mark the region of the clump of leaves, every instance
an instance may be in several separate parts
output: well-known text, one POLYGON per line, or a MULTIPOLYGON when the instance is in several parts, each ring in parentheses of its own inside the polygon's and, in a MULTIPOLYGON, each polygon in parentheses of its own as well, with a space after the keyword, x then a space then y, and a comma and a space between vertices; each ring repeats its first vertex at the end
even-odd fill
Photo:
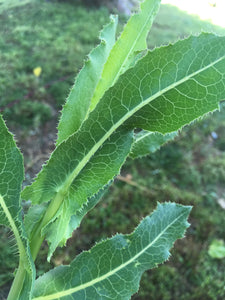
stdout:
POLYGON ((146 0, 141 3, 140 11, 131 17, 119 38, 116 41, 117 17, 113 15, 109 24, 105 26, 100 35, 101 43, 92 51, 79 74, 63 109, 58 128, 58 137, 55 150, 32 184, 21 191, 21 186, 24 176, 22 155, 16 146, 12 136, 8 131, 2 118, 0 118, 0 167, 0 193, 1 223, 11 228, 17 242, 20 260, 18 269, 8 299, 119 299, 129 299, 138 289, 141 276, 145 270, 155 267, 169 258, 170 254, 169 250, 177 239, 183 237, 188 224, 187 220, 191 207, 173 203, 159 204, 153 213, 142 220, 134 232, 128 235, 118 234, 97 244, 91 250, 82 253, 68 266, 57 267, 35 280, 35 268, 34 263, 44 239, 48 241, 49 246, 48 261, 58 246, 63 246, 84 217, 99 201, 105 190, 119 172, 128 155, 134 158, 146 155, 158 149, 162 144, 175 136, 178 129, 209 112, 218 109, 220 100, 225 96, 225 38, 205 33, 153 51, 146 51, 146 37, 161 3, 157 0, 146 0), (21 198, 32 203, 28 213, 22 219, 21 198))

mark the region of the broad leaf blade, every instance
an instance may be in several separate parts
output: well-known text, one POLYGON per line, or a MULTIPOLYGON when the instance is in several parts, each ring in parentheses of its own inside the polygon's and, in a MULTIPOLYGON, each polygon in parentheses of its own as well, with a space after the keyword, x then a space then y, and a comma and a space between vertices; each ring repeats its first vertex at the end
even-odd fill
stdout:
POLYGON ((58 146, 47 164, 39 174, 35 182, 23 191, 24 199, 30 200, 34 203, 42 203, 53 199, 51 204, 55 211, 54 220, 60 215, 64 206, 71 206, 71 216, 85 204, 87 199, 96 193, 110 180, 117 174, 128 153, 132 143, 131 134, 134 128, 140 128, 151 131, 155 131, 163 134, 175 131, 203 115, 218 108, 219 101, 225 98, 225 37, 220 37, 209 34, 202 34, 198 37, 192 37, 169 46, 160 48, 150 52, 131 69, 121 76, 117 83, 107 92, 77 132, 58 146))
POLYGON ((18 299, 30 299, 29 293, 32 289, 34 277, 34 269, 33 262, 31 258, 27 239, 24 232, 21 211, 20 195, 22 182, 24 177, 23 160, 22 156, 13 139, 13 135, 9 133, 0 114, 0 223, 10 228, 15 236, 20 256, 20 262, 26 270, 25 280, 26 286, 20 295, 18 290, 18 299))
POLYGON ((137 53, 146 49, 147 47, 146 39, 148 34, 150 30, 154 19, 158 11, 160 6, 161 0, 144 0, 140 5, 140 12, 134 15, 130 18, 123 31, 121 35, 115 44, 104 67, 102 74, 101 79, 98 83, 93 97, 91 101, 91 105, 90 109, 93 110, 106 91, 112 86, 113 86, 121 74, 125 72, 133 62, 137 53))
POLYGON ((82 69, 78 75, 72 88, 66 103, 63 108, 60 120, 58 127, 58 137, 57 144, 60 144, 63 140, 67 139, 70 135, 77 131, 84 120, 88 112, 90 103, 95 89, 98 82, 101 76, 102 70, 110 52, 115 42, 115 36, 117 27, 118 19, 116 16, 111 16, 111 22, 107 25, 104 28, 100 34, 101 43, 89 54, 88 59, 82 69))
POLYGON ((62 266, 54 269, 38 279, 36 282, 33 296, 35 300, 65 299, 96 300, 112 299, 123 300, 130 299, 131 295, 137 292, 141 276, 144 271, 154 267, 168 259, 170 255, 169 250, 177 239, 183 237, 186 229, 189 225, 187 220, 191 207, 181 205, 173 203, 166 203, 164 204, 158 204, 158 206, 151 216, 145 218, 131 235, 117 235, 110 239, 102 242, 94 247, 88 252, 84 252, 73 261, 70 266, 62 266))
MULTIPOLYGON (((219 108, 219 102, 225 98, 225 37, 220 37, 212 34, 202 33, 199 37, 194 36, 182 41, 178 41, 176 44, 163 47, 151 54, 150 53, 139 63, 139 76, 143 79, 139 82, 140 86, 142 103, 138 104, 139 108, 133 107, 128 114, 133 114, 125 124, 127 126, 141 128, 150 131, 157 131, 163 134, 175 131, 179 129, 200 117, 219 108), (158 81, 154 80, 158 77, 158 81)), ((132 75, 127 72, 127 76, 132 75)))
POLYGON ((161 146, 170 141, 174 139, 178 134, 177 132, 174 132, 163 135, 163 134, 156 132, 155 132, 142 131, 134 135, 134 142, 131 149, 129 156, 133 159, 145 156, 155 152, 155 151, 159 150, 161 146))
MULTIPOLYGON (((0 193, 8 210, 10 215, 13 220, 17 220, 21 210, 21 206, 19 201, 21 189, 22 182, 24 177, 23 160, 22 156, 15 144, 12 134, 9 133, 3 120, 0 114, 0 193)), ((5 214, 1 207, 0 208, 1 217, 0 220, 1 224, 9 225, 9 218, 5 216, 5 214)))

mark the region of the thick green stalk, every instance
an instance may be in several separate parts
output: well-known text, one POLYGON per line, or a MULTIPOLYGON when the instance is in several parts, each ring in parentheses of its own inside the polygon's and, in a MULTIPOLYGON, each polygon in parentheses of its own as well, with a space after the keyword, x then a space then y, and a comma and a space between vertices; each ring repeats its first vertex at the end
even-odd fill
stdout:
POLYGON ((23 263, 21 259, 19 265, 19 266, 15 277, 9 293, 7 300, 14 300, 18 299, 19 296, 23 286, 24 280, 26 275, 26 271, 23 263))
MULTIPOLYGON (((44 216, 38 225, 37 228, 32 236, 30 244, 31 254, 34 262, 36 258, 45 237, 41 235, 41 231, 44 226, 53 218, 61 204, 63 195, 59 192, 49 205, 44 216)), ((20 255, 21 259, 20 260, 18 269, 8 296, 7 300, 14 300, 18 299, 22 289, 26 274, 26 271, 22 257, 22 256, 21 252, 20 255)))
POLYGON ((28 263, 25 249, 18 229, 5 202, 2 196, 0 194, 0 206, 3 210, 7 218, 11 228, 15 236, 17 243, 19 251, 20 258, 19 262, 19 266, 14 280, 8 296, 8 300, 16 300, 20 294, 21 290, 22 290, 23 284, 26 274, 26 269, 25 267, 28 263))
MULTIPOLYGON (((57 212, 62 202, 64 195, 63 193, 59 191, 49 205, 42 219, 38 225, 32 236, 30 243, 31 254, 34 262, 36 258, 44 239, 44 235, 43 237, 41 233, 43 227, 47 225, 57 212)), ((20 254, 21 258, 20 260, 19 267, 18 269, 8 296, 7 300, 14 300, 18 299, 18 295, 19 296, 22 289, 26 274, 26 271, 24 265, 24 261, 23 263, 21 252, 20 254)))

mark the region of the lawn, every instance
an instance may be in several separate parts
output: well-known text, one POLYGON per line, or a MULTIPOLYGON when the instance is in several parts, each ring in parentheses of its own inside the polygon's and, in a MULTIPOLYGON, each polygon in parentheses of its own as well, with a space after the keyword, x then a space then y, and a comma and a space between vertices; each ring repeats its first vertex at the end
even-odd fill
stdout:
MULTIPOLYGON (((47 244, 43 245, 37 263, 39 276, 53 266, 68 263, 83 250, 89 249, 95 242, 119 232, 128 233, 132 231, 142 218, 150 213, 155 207, 157 202, 173 201, 194 206, 190 219, 191 226, 188 230, 185 239, 176 242, 170 260, 158 268, 145 273, 142 279, 139 294, 132 297, 132 299, 144 300, 153 299, 205 300, 210 299, 221 300, 225 298, 225 261, 211 257, 207 251, 214 240, 225 240, 225 219, 222 204, 225 198, 225 105, 221 103, 221 111, 214 113, 184 129, 176 139, 152 155, 135 161, 128 159, 119 177, 111 187, 97 207, 86 216, 81 225, 67 244, 67 248, 57 249, 50 264, 46 262, 47 244)), ((106 7, 90 8, 75 4, 71 1, 40 1, 0 11, 0 25, 1 29, 0 42, 0 109, 10 128, 16 135, 18 144, 25 156, 26 179, 25 184, 29 183, 53 149, 56 135, 56 126, 60 110, 73 82, 75 74, 79 71, 86 56, 92 47, 98 43, 98 32, 108 20, 110 12, 106 7), (34 68, 41 68, 40 77, 34 74, 34 68)), ((150 48, 174 42, 178 39, 203 30, 224 34, 225 30, 182 12, 176 8, 168 5, 163 5, 148 38, 148 43, 150 48)), ((1 227, 0 248, 0 299, 6 299, 7 290, 12 278, 10 274, 16 267, 18 258, 16 253, 15 242, 9 231, 1 227)), ((121 16, 120 29, 127 17, 121 16)))

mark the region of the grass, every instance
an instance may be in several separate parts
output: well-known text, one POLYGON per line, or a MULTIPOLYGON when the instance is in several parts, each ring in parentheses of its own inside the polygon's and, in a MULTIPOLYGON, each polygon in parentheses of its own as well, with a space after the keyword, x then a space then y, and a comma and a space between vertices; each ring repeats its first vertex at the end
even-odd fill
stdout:
POLYGON ((0 58, 0 85, 1 99, 0 106, 6 119, 11 119, 15 120, 16 124, 29 125, 38 125, 32 123, 35 117, 39 114, 40 124, 51 117, 51 111, 49 104, 59 109, 63 103, 74 80, 74 74, 78 72, 82 65, 85 56, 98 41, 98 33, 104 24, 108 22, 108 17, 109 13, 106 9, 94 10, 87 10, 80 6, 72 5, 68 3, 57 3, 42 1, 35 1, 35 2, 16 9, 10 9, 6 11, 1 15, 0 22, 1 31, 0 44, 1 53, 0 58), (37 78, 33 73, 33 69, 40 66, 42 69, 41 77, 37 78))
MULTIPOLYGON (((130 233, 143 217, 149 214, 156 207, 156 202, 173 201, 194 206, 190 220, 191 225, 186 238, 177 242, 170 261, 156 269, 146 272, 142 279, 139 293, 131 299, 145 300, 158 299, 204 300, 210 299, 221 300, 225 298, 224 281, 225 261, 211 258, 208 253, 209 246, 214 239, 224 239, 224 210, 218 205, 218 199, 225 198, 224 182, 225 178, 225 108, 222 104, 221 112, 217 112, 183 130, 177 139, 151 156, 133 161, 128 159, 121 173, 123 180, 116 180, 97 207, 86 216, 80 227, 69 241, 67 249, 58 249, 49 265, 46 261, 47 246, 43 246, 37 262, 39 276, 50 268, 63 263, 69 263, 77 254, 95 244, 95 242, 119 232, 130 233)), ((0 106, 9 126, 16 132, 18 143, 25 154, 25 165, 28 170, 27 183, 40 166, 41 162, 37 160, 37 166, 32 166, 33 157, 45 155, 50 151, 53 144, 57 116, 56 111, 60 109, 73 81, 75 72, 79 70, 86 55, 97 42, 98 31, 108 20, 109 13, 107 9, 87 9, 81 6, 72 5, 72 1, 68 2, 57 2, 35 1, 35 3, 8 10, 1 14, 0 21, 2 32, 0 39, 0 87, 1 95, 0 106), (42 69, 41 77, 35 77, 32 70, 40 65, 42 69), (52 132, 51 143, 48 149, 49 136, 45 132, 52 132), (40 139, 43 134, 46 138, 40 139)), ((204 29, 224 34, 224 29, 214 26, 195 17, 191 17, 168 5, 162 6, 148 40, 150 47, 174 41, 191 33, 197 33, 204 29)), ((1 228, 0 251, 0 267, 1 271, 0 282, 2 297, 4 299, 11 278, 10 274, 16 266, 17 258, 12 247, 4 246, 10 233, 1 228)))

